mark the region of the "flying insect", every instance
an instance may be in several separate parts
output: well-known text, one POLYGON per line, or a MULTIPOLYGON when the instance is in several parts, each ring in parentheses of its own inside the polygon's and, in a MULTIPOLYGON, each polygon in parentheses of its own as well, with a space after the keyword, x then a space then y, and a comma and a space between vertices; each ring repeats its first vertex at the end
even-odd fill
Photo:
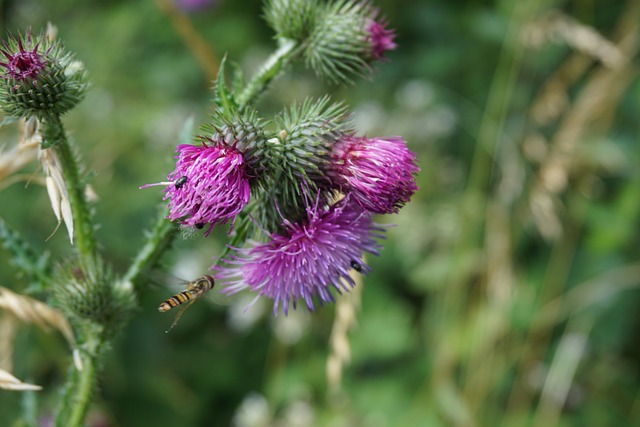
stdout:
MULTIPOLYGON (((166 312, 178 306, 182 306, 170 328, 165 332, 169 332, 177 323, 186 309, 192 305, 195 300, 201 297, 214 288, 215 280, 213 276, 209 275, 203 275, 197 279, 185 283, 186 289, 183 291, 176 294, 162 302, 158 307, 159 312, 166 312)), ((228 298, 223 295, 219 295, 222 299, 218 298, 218 303, 226 303, 228 298)))

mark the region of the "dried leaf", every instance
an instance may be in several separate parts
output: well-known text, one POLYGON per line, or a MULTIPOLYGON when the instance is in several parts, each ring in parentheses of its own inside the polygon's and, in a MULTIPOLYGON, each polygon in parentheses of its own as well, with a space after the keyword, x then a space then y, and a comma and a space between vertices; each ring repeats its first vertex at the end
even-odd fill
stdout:
POLYGON ((65 183, 62 171, 62 165, 56 153, 51 149, 44 149, 39 151, 39 156, 45 173, 47 177, 46 182, 50 200, 55 215, 59 222, 62 217, 67 228, 70 241, 73 245, 73 236, 74 230, 73 215, 70 203, 70 198, 65 183))
POLYGON ((55 184, 53 179, 48 176, 45 179, 46 186, 50 200, 51 206, 59 223, 61 220, 60 195, 55 184))
POLYGON ((58 330, 65 336, 71 347, 75 347, 75 342, 72 330, 68 321, 61 312, 41 302, 26 296, 17 294, 3 287, 0 287, 0 308, 11 314, 23 322, 29 324, 34 324, 43 329, 48 330, 52 327, 58 330))
POLYGON ((40 390, 43 388, 37 385, 25 383, 22 382, 8 372, 4 370, 0 369, 0 388, 8 390, 23 391, 31 390, 34 391, 40 390))

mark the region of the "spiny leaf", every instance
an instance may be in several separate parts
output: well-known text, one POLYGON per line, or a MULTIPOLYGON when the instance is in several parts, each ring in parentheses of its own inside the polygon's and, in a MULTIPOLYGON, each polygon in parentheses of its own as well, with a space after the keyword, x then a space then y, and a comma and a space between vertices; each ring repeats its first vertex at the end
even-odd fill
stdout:
POLYGON ((225 74, 226 54, 222 60, 219 68, 215 86, 215 95, 214 102, 223 112, 225 116, 232 117, 238 110, 238 105, 234 97, 233 93, 228 90, 225 83, 225 74))
POLYGON ((49 253, 45 251, 40 254, 33 250, 27 241, 17 232, 13 230, 0 218, 0 243, 10 254, 9 262, 22 273, 24 274, 34 287, 33 291, 43 291, 50 279, 51 266, 49 260, 49 253))

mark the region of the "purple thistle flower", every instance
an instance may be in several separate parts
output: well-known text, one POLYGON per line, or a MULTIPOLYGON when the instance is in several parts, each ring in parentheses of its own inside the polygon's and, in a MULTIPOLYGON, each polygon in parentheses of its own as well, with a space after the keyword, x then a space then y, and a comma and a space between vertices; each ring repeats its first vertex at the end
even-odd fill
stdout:
POLYGON ((368 39, 371 45, 371 54, 375 60, 381 60, 385 51, 392 50, 398 47, 394 41, 396 35, 393 29, 386 29, 386 23, 384 20, 378 21, 372 18, 368 23, 366 29, 368 35, 368 39))
POLYGON ((371 214, 364 211, 347 197, 330 207, 319 206, 319 197, 314 205, 306 207, 306 218, 297 224, 283 219, 284 232, 274 234, 268 233, 269 241, 262 243, 252 241, 249 247, 235 249, 236 254, 224 260, 224 265, 212 268, 219 271, 216 275, 226 293, 233 294, 246 289, 259 293, 256 297, 264 296, 274 300, 274 316, 281 305, 286 316, 291 302, 295 310, 297 300, 304 300, 309 310, 314 310, 313 296, 319 296, 321 302, 335 301, 333 290, 341 293, 356 285, 347 272, 355 265, 365 275, 371 269, 360 261, 365 251, 375 255, 380 247, 373 237, 384 238, 380 233, 385 229, 372 223, 371 214))
POLYGON ((206 138, 214 144, 208 146, 204 138, 200 146, 185 144, 177 146, 176 169, 167 176, 170 181, 146 185, 139 188, 157 185, 166 185, 164 200, 169 199, 170 220, 182 219, 182 224, 202 229, 207 223, 209 227, 205 233, 206 237, 215 225, 225 223, 236 216, 248 202, 250 197, 250 187, 244 159, 241 152, 234 145, 228 146, 206 138))
POLYGON ((332 148, 330 165, 327 173, 333 185, 343 192, 351 194, 352 198, 363 208, 371 212, 383 214, 388 213, 397 213, 402 206, 409 201, 411 196, 418 188, 415 182, 415 175, 419 170, 415 163, 416 158, 414 153, 409 150, 402 138, 398 137, 375 138, 357 137, 353 135, 345 135, 334 143, 332 148))
MULTIPOLYGON (((34 45, 32 50, 25 49, 21 38, 17 38, 17 42, 18 52, 12 52, 10 47, 5 41, 4 48, 0 49, 7 61, 5 62, 0 62, 0 65, 6 69, 6 74, 2 77, 18 80, 35 79, 38 75, 45 67, 46 63, 38 52, 39 42, 34 45)), ((28 44, 32 44, 31 34, 29 32, 26 39, 28 44)))

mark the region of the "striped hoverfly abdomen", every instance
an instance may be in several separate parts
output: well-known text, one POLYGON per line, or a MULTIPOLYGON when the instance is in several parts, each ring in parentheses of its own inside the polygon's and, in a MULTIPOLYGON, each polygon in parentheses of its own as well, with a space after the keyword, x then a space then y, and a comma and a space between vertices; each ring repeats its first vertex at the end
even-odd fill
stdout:
POLYGON ((176 294, 161 303, 158 308, 160 312, 165 312, 171 309, 200 297, 210 290, 214 288, 215 281, 213 277, 209 275, 205 275, 197 279, 186 284, 187 288, 186 290, 176 294))
POLYGON ((182 315, 185 309, 189 307, 194 301, 213 289, 215 281, 212 275, 204 275, 194 281, 186 282, 187 289, 174 295, 161 303, 157 309, 161 312, 165 312, 182 305, 188 303, 180 309, 172 325, 166 332, 168 332, 175 326, 182 315))

